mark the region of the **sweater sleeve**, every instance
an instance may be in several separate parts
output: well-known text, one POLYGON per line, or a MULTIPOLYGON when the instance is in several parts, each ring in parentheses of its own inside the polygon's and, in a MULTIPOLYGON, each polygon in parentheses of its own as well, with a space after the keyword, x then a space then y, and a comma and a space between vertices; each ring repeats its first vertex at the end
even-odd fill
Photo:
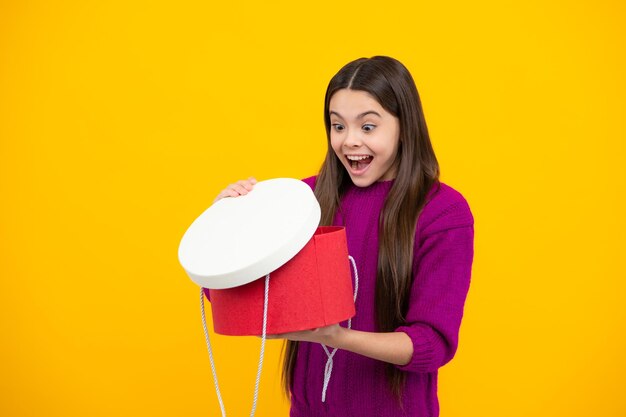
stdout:
POLYGON ((433 372, 450 361, 455 354, 458 344, 458 336, 466 298, 469 289, 474 248, 474 226, 472 214, 467 204, 464 200, 449 207, 430 225, 425 229, 421 244, 414 255, 417 261, 409 297, 409 305, 406 317, 406 324, 395 329, 398 332, 405 332, 410 338, 413 344, 413 354, 411 360, 405 365, 395 365, 398 369, 409 372, 433 372))

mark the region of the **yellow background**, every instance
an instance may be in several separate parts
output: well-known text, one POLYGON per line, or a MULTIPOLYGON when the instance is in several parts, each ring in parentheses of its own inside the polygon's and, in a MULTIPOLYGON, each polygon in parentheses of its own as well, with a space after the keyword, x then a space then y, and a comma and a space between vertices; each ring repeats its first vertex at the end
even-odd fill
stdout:
MULTIPOLYGON (((624 2, 613 1, 479 1, 439 2, 319 1, 309 5, 290 2, 38 1, 0 2, 0 416, 196 416, 219 415, 198 309, 198 288, 187 277, 176 259, 179 241, 188 226, 227 184, 243 178, 305 177, 316 173, 324 155, 323 97, 328 80, 346 63, 361 56, 390 55, 406 64, 416 81, 444 181, 465 195, 474 213, 476 234, 473 276, 456 358, 440 370, 439 391, 442 417, 626 416, 625 271, 625 63, 624 2)), ((232 416, 249 415, 260 339, 213 336, 217 368, 227 411, 232 416)), ((280 341, 268 341, 257 416, 289 415, 278 384, 280 341)))

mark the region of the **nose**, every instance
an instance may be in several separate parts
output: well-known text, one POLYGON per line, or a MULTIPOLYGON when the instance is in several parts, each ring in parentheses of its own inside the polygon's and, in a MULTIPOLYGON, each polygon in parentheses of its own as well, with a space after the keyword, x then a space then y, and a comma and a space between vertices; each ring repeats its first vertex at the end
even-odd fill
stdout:
POLYGON ((359 133, 358 130, 352 130, 351 128, 351 131, 347 132, 346 137, 344 143, 344 145, 350 148, 357 148, 361 146, 362 145, 362 141, 359 133))

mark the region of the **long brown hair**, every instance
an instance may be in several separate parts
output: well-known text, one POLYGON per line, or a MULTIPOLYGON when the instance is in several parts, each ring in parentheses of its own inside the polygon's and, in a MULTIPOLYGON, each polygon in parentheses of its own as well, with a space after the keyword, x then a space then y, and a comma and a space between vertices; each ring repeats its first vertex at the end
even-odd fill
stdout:
MULTIPOLYGON (((412 275, 414 236, 418 217, 425 203, 426 196, 431 186, 439 183, 439 167, 429 136, 418 92, 412 76, 404 65, 396 59, 385 56, 374 56, 370 58, 359 58, 345 65, 330 81, 325 96, 324 117, 328 147, 327 153, 317 178, 314 193, 321 207, 321 225, 332 225, 336 211, 340 206, 340 200, 351 180, 331 146, 329 105, 331 97, 339 89, 362 90, 372 95, 384 109, 399 118, 400 125, 397 175, 387 196, 379 220, 380 231, 375 303, 377 332, 390 332, 404 324, 412 275)), ((282 379, 284 392, 289 398, 299 343, 287 340, 283 346, 284 357, 282 379)), ((386 366, 386 376, 391 391, 401 403, 406 374, 388 362, 386 366)))

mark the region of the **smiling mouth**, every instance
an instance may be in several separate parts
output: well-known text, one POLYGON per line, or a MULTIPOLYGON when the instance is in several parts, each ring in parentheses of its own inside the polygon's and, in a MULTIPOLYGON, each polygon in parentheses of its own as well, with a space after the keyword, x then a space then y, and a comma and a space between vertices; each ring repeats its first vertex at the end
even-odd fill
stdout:
POLYGON ((347 155, 346 157, 348 163, 351 167, 352 169, 360 171, 361 170, 368 166, 372 161, 373 160, 373 156, 367 156, 367 158, 358 161, 354 161, 347 158, 347 155))

